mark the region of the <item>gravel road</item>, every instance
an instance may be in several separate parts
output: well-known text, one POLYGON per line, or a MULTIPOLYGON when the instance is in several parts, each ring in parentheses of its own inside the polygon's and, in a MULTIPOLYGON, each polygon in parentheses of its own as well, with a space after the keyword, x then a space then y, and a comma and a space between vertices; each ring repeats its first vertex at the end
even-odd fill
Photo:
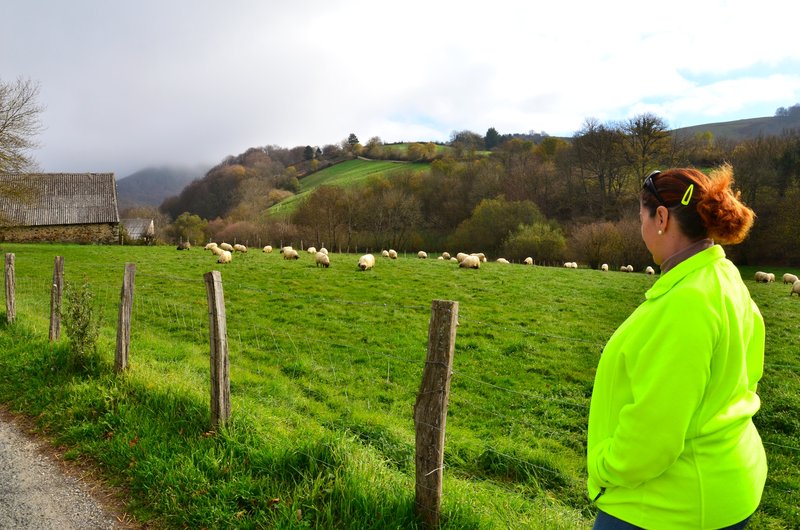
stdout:
POLYGON ((48 443, 29 435, 24 420, 18 419, 4 411, 0 411, 0 530, 73 530, 102 529, 117 530, 134 528, 108 498, 108 491, 74 466, 64 463, 48 443))

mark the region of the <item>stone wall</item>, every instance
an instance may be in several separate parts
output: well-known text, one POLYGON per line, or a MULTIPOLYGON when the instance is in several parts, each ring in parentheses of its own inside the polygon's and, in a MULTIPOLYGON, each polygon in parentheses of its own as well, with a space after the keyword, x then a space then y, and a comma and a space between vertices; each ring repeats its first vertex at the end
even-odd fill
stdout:
POLYGON ((88 244, 119 244, 119 225, 115 223, 98 223, 96 224, 59 225, 22 227, 0 227, 0 241, 13 242, 68 242, 88 244))

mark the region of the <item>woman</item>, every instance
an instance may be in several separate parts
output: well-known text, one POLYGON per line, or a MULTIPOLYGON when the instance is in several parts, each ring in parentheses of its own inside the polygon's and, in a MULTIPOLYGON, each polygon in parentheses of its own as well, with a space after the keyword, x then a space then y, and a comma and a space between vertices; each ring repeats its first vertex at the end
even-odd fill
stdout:
POLYGON ((752 419, 761 404, 755 390, 762 374, 765 332, 762 318, 738 272, 718 244, 737 244, 746 237, 755 216, 731 190, 732 170, 727 164, 707 177, 695 169, 675 169, 651 174, 645 179, 640 198, 641 236, 662 272, 643 302, 615 332, 605 347, 597 369, 589 416, 587 458, 589 495, 599 509, 594 529, 630 528, 699 530, 744 528, 760 501, 767 472, 766 455, 752 419))

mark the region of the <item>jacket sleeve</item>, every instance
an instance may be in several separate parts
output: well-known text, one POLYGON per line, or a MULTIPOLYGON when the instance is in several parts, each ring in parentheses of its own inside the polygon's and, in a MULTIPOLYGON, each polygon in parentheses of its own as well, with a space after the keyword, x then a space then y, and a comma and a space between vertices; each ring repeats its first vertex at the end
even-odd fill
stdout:
POLYGON ((651 313, 638 324, 634 339, 623 345, 624 368, 630 380, 633 401, 622 407, 613 436, 599 443, 593 450, 589 460, 591 467, 588 471, 595 484, 601 487, 617 486, 634 487, 658 476, 676 461, 682 452, 692 419, 700 404, 710 375, 710 362, 718 330, 718 315, 702 292, 691 289, 674 289, 662 303, 665 307, 651 313))

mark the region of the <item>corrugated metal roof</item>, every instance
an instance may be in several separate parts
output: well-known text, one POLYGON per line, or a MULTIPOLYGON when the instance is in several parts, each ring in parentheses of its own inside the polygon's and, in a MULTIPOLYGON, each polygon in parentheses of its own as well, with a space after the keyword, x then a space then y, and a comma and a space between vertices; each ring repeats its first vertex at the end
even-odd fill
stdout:
POLYGON ((133 239, 140 239, 146 236, 150 237, 154 236, 154 224, 152 219, 121 219, 120 221, 129 237, 133 239))
POLYGON ((116 193, 116 184, 113 173, 36 173, 34 174, 0 174, 0 215, 5 223, 17 226, 34 226, 102 223, 119 223, 116 193))

